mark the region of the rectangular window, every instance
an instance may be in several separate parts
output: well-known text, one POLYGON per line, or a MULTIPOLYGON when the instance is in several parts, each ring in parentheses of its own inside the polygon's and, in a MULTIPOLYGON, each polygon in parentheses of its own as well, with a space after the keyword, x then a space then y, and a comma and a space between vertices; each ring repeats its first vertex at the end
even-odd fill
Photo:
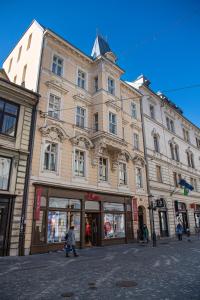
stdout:
POLYGON ((173 176, 174 184, 175 187, 179 187, 178 181, 177 178, 177 173, 175 172, 173 172, 173 176))
POLYGON ((80 70, 78 70, 78 86, 83 89, 86 89, 86 73, 80 70))
POLYGON ((83 128, 85 127, 86 115, 86 110, 84 108, 77 106, 76 111, 76 126, 83 128))
POLYGON ((52 171, 56 171, 57 169, 57 164, 58 148, 58 144, 54 143, 47 142, 45 143, 44 160, 44 170, 52 171))
POLYGON ((135 133, 134 134, 134 149, 139 150, 139 135, 135 133))
POLYGON ((20 59, 22 50, 22 46, 20 46, 17 59, 17 63, 20 59))
POLYGON ((109 112, 109 132, 113 134, 117 134, 117 121, 116 114, 115 114, 111 112, 109 112))
POLYGON ((59 198, 55 198, 51 197, 50 199, 49 197, 49 207, 54 208, 59 208, 76 209, 81 209, 81 204, 80 200, 73 199, 59 198))
POLYGON ((48 115, 54 118, 59 119, 60 113, 60 105, 61 99, 58 97, 52 94, 50 94, 49 100, 48 115))
POLYGON ((0 190, 8 190, 9 188, 9 181, 11 166, 11 160, 12 162, 11 158, 8 158, 0 156, 0 190))
POLYGON ((98 113, 95 113, 94 116, 94 130, 96 133, 99 129, 99 123, 98 120, 99 122, 98 117, 98 113))
POLYGON ((99 160, 99 177, 101 181, 107 181, 108 179, 108 162, 107 158, 100 157, 99 160))
POLYGON ((75 163, 74 161, 75 169, 74 167, 75 176, 84 177, 85 175, 85 152, 83 152, 85 151, 75 150, 75 163))
POLYGON ((13 58, 11 58, 9 63, 8 74, 11 70, 13 58))
POLYGON ((94 78, 94 89, 96 93, 98 90, 98 76, 94 78))
POLYGON ((178 174, 178 184, 180 187, 180 182, 182 178, 181 174, 178 174))
POLYGON ((25 86, 26 73, 27 69, 27 65, 25 65, 23 69, 22 78, 22 80, 21 85, 25 86))
POLYGON ((155 110, 154 105, 150 104, 149 108, 150 110, 150 117, 153 119, 155 119, 155 110))
POLYGON ((108 92, 113 95, 115 94, 115 82, 112 78, 108 77, 108 92))
POLYGON ((52 72, 59 76, 62 76, 63 74, 63 59, 56 55, 53 56, 52 68, 52 72))
POLYGON ((166 117, 166 119, 167 129, 172 132, 175 132, 174 121, 168 117, 166 117))
POLYGON ((170 121, 168 117, 166 117, 166 119, 167 129, 170 130, 170 121))
POLYGON ((189 135, 189 131, 184 128, 183 129, 183 137, 186 142, 189 142, 190 140, 189 135))
POLYGON ((132 102, 131 105, 131 117, 135 119, 137 119, 137 111, 136 104, 132 102))
POLYGON ((162 183, 162 177, 161 166, 156 165, 156 169, 157 181, 160 183, 162 183))
POLYGON ((104 237, 105 239, 120 238, 124 238, 125 236, 125 225, 124 214, 115 213, 117 214, 111 213, 105 213, 104 216, 104 237))
POLYGON ((14 104, 15 103, 8 102, 1 98, 0 99, 0 133, 14 137, 16 133, 17 121, 19 110, 19 106, 14 104))
POLYGON ((127 171, 126 164, 124 163, 119 163, 119 184, 122 185, 127 185, 127 171))
POLYGON ((136 168, 136 187, 138 188, 142 188, 143 187, 142 174, 142 169, 140 168, 136 168))
POLYGON ((158 136, 156 135, 153 136, 154 146, 154 150, 157 152, 159 152, 159 143, 158 136))
POLYGON ((32 36, 32 32, 29 36, 27 45, 27 49, 25 50, 28 50, 30 48, 31 44, 32 36))
POLYGON ((196 138, 196 142, 197 148, 200 148, 200 138, 196 138))

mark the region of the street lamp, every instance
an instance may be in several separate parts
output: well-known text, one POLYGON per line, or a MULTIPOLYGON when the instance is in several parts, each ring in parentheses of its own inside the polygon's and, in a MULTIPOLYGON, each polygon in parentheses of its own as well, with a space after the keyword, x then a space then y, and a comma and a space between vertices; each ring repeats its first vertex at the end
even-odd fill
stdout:
POLYGON ((154 211, 156 211, 156 206, 153 200, 154 195, 153 197, 153 195, 149 195, 149 205, 148 209, 151 211, 152 227, 152 235, 153 247, 156 247, 156 235, 155 228, 154 215, 154 211))

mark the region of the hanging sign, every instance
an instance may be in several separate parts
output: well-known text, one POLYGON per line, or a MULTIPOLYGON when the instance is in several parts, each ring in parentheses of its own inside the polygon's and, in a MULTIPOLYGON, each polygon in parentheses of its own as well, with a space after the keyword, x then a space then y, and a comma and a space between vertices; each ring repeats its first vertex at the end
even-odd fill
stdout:
POLYGON ((37 187, 36 190, 36 204, 34 218, 36 220, 40 220, 40 215, 41 199, 42 191, 42 187, 37 187))
POLYGON ((138 220, 138 213, 137 202, 137 198, 133 197, 132 200, 132 206, 133 212, 134 222, 137 222, 138 220))

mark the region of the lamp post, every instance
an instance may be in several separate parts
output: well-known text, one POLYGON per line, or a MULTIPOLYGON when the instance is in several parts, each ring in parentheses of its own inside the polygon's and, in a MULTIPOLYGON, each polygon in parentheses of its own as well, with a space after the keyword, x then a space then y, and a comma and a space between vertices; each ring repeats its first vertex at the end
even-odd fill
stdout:
POLYGON ((149 195, 150 204, 148 208, 151 212, 152 226, 152 235, 153 247, 156 247, 156 235, 155 228, 154 215, 154 211, 156 211, 156 205, 154 204, 153 197, 154 197, 153 195, 149 195))

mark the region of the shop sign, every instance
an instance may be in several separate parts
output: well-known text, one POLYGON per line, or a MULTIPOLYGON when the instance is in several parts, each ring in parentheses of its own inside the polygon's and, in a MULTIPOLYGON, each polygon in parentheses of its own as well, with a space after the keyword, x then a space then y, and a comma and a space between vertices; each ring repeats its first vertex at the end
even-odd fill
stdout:
POLYGON ((101 199, 99 195, 89 192, 88 192, 85 197, 88 201, 89 200, 100 201, 101 199))
POLYGON ((138 220, 138 213, 137 202, 137 198, 133 197, 132 199, 132 203, 133 213, 134 221, 137 222, 138 220))
POLYGON ((40 213, 41 201, 42 189, 41 187, 37 187, 36 190, 36 204, 34 218, 36 220, 40 220, 40 213))

